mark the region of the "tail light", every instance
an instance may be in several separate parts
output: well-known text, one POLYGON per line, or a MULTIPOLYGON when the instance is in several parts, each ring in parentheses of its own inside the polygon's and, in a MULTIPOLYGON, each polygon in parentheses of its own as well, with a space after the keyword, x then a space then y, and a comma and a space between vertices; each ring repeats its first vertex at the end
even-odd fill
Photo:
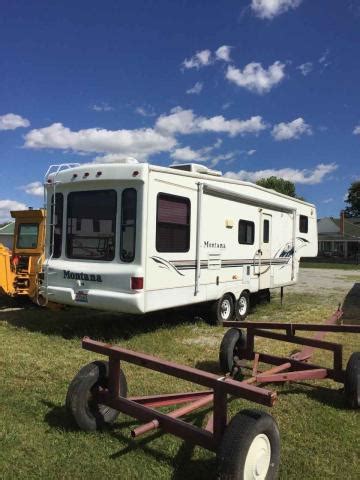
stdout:
POLYGON ((18 266, 20 259, 20 257, 16 255, 15 255, 11 257, 11 263, 14 267, 18 266))
POLYGON ((143 289, 144 279, 143 277, 131 277, 131 289, 134 290, 139 290, 143 289))

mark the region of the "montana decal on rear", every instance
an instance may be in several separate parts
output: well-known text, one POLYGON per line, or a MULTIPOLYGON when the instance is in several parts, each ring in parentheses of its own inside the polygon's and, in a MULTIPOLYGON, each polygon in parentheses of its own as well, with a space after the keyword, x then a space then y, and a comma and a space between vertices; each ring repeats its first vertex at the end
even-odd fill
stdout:
POLYGON ((102 282, 102 278, 101 275, 95 274, 89 274, 81 272, 72 272, 68 270, 63 270, 64 277, 63 278, 65 279, 80 280, 96 282, 102 282))

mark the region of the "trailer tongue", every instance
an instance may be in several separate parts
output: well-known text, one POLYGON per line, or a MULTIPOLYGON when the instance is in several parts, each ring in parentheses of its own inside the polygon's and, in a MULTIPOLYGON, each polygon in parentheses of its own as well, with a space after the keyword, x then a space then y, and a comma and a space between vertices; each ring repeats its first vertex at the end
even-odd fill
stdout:
POLYGON ((228 396, 246 399, 267 406, 272 406, 277 398, 276 392, 259 386, 269 383, 329 378, 343 385, 347 404, 353 408, 360 408, 360 352, 352 354, 344 371, 342 365, 342 345, 322 340, 327 332, 360 333, 360 326, 335 324, 341 319, 342 312, 340 308, 323 324, 302 324, 259 322, 243 322, 240 330, 236 322, 224 322, 224 326, 237 327, 229 329, 224 336, 220 349, 220 367, 225 375, 220 377, 215 374, 167 361, 145 354, 110 345, 85 337, 82 342, 83 348, 109 357, 109 362, 94 362, 82 368, 69 387, 66 403, 78 426, 84 430, 96 430, 108 423, 112 423, 120 411, 145 423, 131 430, 131 436, 136 437, 158 428, 217 453, 218 463, 218 479, 229 479, 277 478, 280 459, 280 438, 277 425, 272 416, 260 410, 242 410, 228 422, 227 405, 228 396), (185 380, 208 388, 201 391, 127 398, 127 388, 126 379, 120 365, 121 360, 185 380), (254 351, 256 336, 305 346, 301 351, 286 358, 254 351), (186 415, 212 403, 213 411, 203 429, 180 419, 186 415), (308 363, 315 349, 323 349, 333 352, 333 367, 329 368, 308 363), (232 378, 244 367, 243 360, 253 360, 252 376, 241 381, 232 378), (167 413, 162 413, 156 407, 186 404, 167 413), (315 332, 314 338, 310 338, 296 335, 296 331, 315 332), (259 362, 273 365, 269 369, 260 371, 259 362), (285 329, 285 333, 272 332, 285 329))

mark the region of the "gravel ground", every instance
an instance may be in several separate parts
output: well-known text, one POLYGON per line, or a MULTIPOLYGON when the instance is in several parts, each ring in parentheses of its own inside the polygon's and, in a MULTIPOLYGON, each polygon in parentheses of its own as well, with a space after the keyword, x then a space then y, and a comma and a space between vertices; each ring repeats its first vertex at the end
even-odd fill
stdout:
POLYGON ((355 270, 321 269, 304 268, 300 270, 299 279, 296 285, 289 287, 289 291, 300 293, 314 294, 318 296, 320 300, 324 301, 328 298, 336 296, 338 301, 342 302, 342 306, 344 313, 343 319, 344 323, 360 323, 360 272, 355 270))
POLYGON ((313 268, 300 268, 299 279, 296 285, 291 287, 291 291, 297 292, 310 293, 327 296, 329 294, 329 290, 340 292, 346 294, 356 283, 360 283, 360 272, 356 270, 327 269, 313 268))

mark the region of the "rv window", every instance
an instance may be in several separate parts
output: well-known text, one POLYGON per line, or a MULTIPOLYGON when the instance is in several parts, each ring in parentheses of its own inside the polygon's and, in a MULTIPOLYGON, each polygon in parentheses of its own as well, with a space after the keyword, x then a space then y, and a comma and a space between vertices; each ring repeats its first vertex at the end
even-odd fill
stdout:
POLYGON ((185 252, 189 251, 190 245, 190 199, 163 193, 159 193, 157 200, 157 217, 156 240, 156 250, 159 252, 185 252))
POLYGON ((303 215, 300 215, 299 224, 299 229, 301 233, 308 233, 308 217, 303 215))
POLYGON ((24 249, 36 249, 38 242, 38 232, 39 226, 36 222, 36 224, 20 224, 18 230, 17 248, 24 249))
POLYGON ((269 230, 270 225, 269 220, 267 220, 265 219, 263 223, 263 243, 269 243, 269 230))
POLYGON ((254 243, 254 239, 255 227, 254 222, 244 220, 240 220, 239 223, 238 236, 238 240, 240 244, 246 244, 251 245, 254 243))
POLYGON ((56 193, 55 198, 55 206, 54 203, 54 196, 51 197, 51 206, 50 210, 51 212, 50 221, 51 225, 55 225, 50 228, 54 228, 53 237, 50 234, 50 254, 52 253, 53 258, 59 258, 61 255, 62 240, 63 224, 63 193, 56 193), (54 209, 55 211, 55 219, 54 216, 54 209), (54 240, 54 246, 53 243, 53 238, 54 240))
POLYGON ((135 255, 136 226, 137 191, 133 188, 127 188, 122 192, 121 211, 121 226, 120 249, 120 257, 123 262, 133 262, 135 255))
POLYGON ((67 204, 67 224, 66 253, 69 258, 110 261, 114 259, 115 251, 115 232, 117 195, 114 190, 94 190, 92 191, 72 192, 68 195, 67 204))

